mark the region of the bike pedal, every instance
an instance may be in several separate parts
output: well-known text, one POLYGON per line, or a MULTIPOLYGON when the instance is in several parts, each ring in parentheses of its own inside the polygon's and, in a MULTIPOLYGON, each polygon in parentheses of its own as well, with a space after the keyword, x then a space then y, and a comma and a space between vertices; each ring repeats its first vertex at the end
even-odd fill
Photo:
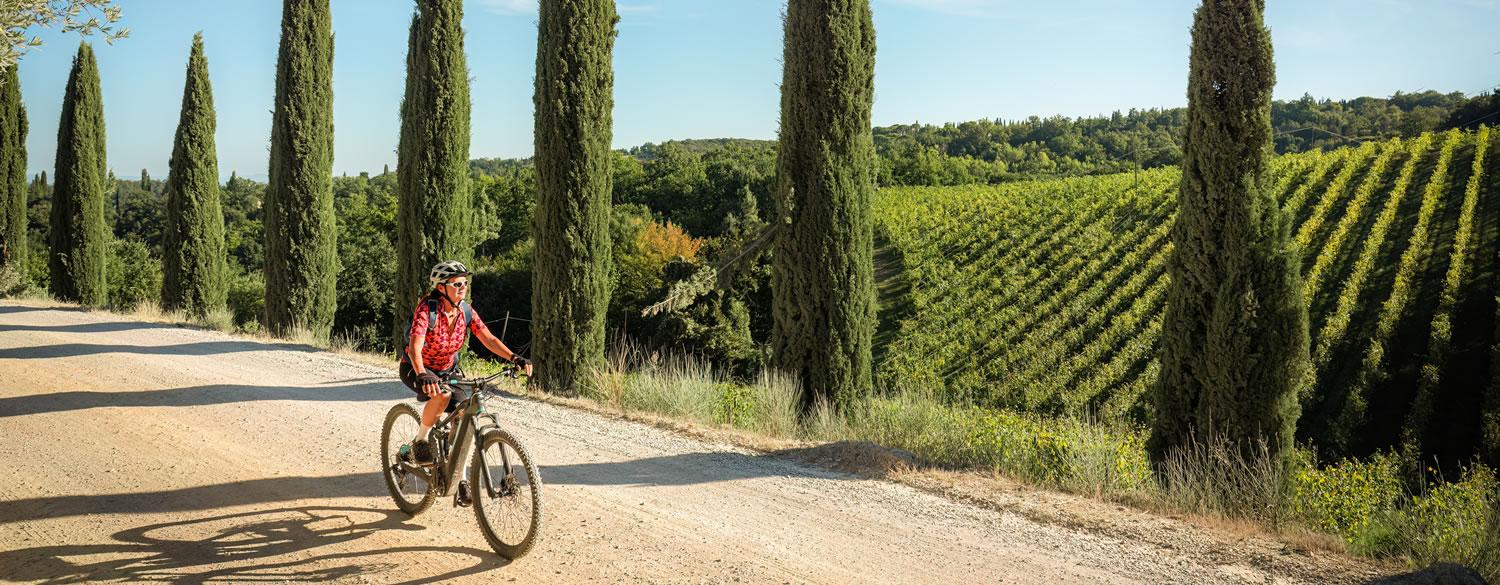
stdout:
POLYGON ((469 493, 469 485, 467 481, 461 481, 458 487, 455 497, 455 505, 459 507, 469 507, 472 503, 469 493))

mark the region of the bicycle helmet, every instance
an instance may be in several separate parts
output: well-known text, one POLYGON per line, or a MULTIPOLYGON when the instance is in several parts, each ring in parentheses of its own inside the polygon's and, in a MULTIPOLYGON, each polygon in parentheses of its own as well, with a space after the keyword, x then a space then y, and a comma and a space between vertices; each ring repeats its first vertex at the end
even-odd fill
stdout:
POLYGON ((462 262, 452 260, 437 263, 431 270, 429 276, 429 280, 431 287, 435 289, 440 284, 450 278, 457 276, 467 276, 472 274, 462 262))

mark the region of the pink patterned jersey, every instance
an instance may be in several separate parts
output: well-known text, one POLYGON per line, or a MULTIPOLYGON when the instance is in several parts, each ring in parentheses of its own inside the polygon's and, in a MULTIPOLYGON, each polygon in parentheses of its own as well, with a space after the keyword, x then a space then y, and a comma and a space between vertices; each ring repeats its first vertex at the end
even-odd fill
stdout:
POLYGON ((423 299, 414 310, 410 337, 426 336, 422 351, 423 365, 430 370, 446 370, 453 366, 456 355, 465 342, 467 333, 472 332, 477 334, 488 330, 478 312, 470 308, 473 318, 468 331, 464 330, 463 322, 464 318, 462 310, 455 310, 451 318, 440 310, 436 312, 437 324, 429 324, 429 311, 427 303, 423 299))

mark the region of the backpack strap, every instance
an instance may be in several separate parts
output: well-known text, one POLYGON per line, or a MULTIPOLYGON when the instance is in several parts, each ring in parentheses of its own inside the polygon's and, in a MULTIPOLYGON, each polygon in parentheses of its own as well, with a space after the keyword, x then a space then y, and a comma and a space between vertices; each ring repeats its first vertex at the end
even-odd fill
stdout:
POLYGON ((470 304, 466 301, 460 301, 460 308, 463 314, 465 322, 465 331, 467 333, 474 319, 474 313, 470 304))
MULTIPOLYGON (((435 326, 438 304, 437 299, 427 296, 420 301, 427 306, 429 319, 428 324, 429 331, 435 326)), ((414 322, 409 324, 406 330, 405 339, 406 343, 402 350, 402 355, 408 363, 415 363, 407 353, 407 348, 410 344, 412 336, 411 334, 414 322)))
POLYGON ((463 350, 467 343, 470 333, 469 328, 473 320, 473 312, 471 306, 465 301, 460 301, 459 308, 464 320, 463 329, 464 343, 460 345, 460 349, 454 356, 454 369, 458 369, 463 354, 463 350))

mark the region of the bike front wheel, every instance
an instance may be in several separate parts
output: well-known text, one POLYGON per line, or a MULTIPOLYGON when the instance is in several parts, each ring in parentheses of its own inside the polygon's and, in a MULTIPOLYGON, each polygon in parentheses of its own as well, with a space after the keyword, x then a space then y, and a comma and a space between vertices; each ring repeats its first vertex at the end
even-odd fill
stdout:
MULTIPOLYGON (((381 435, 381 466, 384 482, 397 506, 404 512, 414 516, 428 509, 436 498, 434 487, 428 480, 418 473, 410 470, 411 461, 410 448, 420 428, 420 416, 410 404, 400 403, 393 407, 386 416, 381 435)), ((425 471, 431 473, 431 467, 425 471)))
POLYGON ((516 559, 528 553, 536 543, 541 529, 542 518, 541 481, 534 464, 526 450, 510 433, 494 428, 484 434, 469 470, 469 484, 474 492, 473 507, 481 529, 488 542, 497 553, 509 559, 516 559))

